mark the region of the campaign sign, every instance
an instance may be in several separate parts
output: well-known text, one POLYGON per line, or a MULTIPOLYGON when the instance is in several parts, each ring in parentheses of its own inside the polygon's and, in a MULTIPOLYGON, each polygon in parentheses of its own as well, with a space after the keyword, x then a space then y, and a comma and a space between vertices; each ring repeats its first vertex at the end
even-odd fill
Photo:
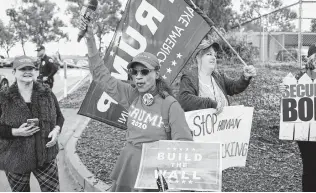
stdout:
POLYGON ((221 180, 222 176, 221 163, 221 143, 210 143, 185 141, 162 140, 156 142, 143 144, 142 154, 140 166, 135 186, 138 189, 158 189, 156 181, 160 172, 167 183, 169 190, 184 190, 207 191, 221 191, 221 180))
POLYGON ((298 80, 290 73, 283 79, 283 83, 288 86, 282 94, 281 103, 281 108, 280 127, 279 138, 283 140, 311 141, 316 141, 316 122, 315 111, 316 107, 315 103, 316 89, 316 85, 312 79, 306 74, 305 74, 298 80))
POLYGON ((230 167, 237 167, 235 166, 244 167, 246 164, 246 162, 249 144, 251 130, 253 113, 253 107, 235 106, 228 106, 223 108, 223 111, 218 115, 215 114, 216 110, 214 109, 205 109, 187 112, 185 114, 187 122, 190 128, 193 132, 193 137, 194 141, 201 142, 220 142, 222 145, 222 168, 223 170, 230 167))

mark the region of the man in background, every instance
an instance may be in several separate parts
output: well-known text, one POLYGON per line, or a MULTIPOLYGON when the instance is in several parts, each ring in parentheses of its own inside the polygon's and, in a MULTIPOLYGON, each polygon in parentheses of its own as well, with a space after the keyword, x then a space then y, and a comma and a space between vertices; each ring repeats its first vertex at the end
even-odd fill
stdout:
POLYGON ((38 81, 49 85, 51 89, 52 87, 53 89, 54 80, 54 76, 58 70, 58 66, 57 65, 52 58, 46 55, 45 51, 45 47, 42 45, 40 46, 38 46, 36 50, 39 61, 39 72, 38 81))

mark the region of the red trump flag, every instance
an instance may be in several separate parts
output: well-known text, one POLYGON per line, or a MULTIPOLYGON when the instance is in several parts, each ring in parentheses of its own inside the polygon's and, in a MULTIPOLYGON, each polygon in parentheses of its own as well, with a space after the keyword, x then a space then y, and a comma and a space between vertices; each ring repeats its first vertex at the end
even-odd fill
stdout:
MULTIPOLYGON (((183 0, 130 0, 127 4, 124 14, 117 28, 114 36, 104 58, 105 65, 110 69, 111 75, 123 81, 128 80, 127 68, 127 64, 138 54, 145 51, 156 55, 161 66, 161 74, 163 78, 167 83, 171 84, 177 76, 203 38, 210 30, 211 26, 183 0)), ((128 113, 125 109, 102 90, 97 83, 93 81, 83 102, 78 114, 84 115, 108 124, 122 129, 126 129, 128 113)))

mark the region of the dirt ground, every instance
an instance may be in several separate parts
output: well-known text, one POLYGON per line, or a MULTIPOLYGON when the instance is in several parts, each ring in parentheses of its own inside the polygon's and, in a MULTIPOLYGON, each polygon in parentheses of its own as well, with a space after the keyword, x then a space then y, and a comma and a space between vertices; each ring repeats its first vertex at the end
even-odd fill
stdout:
MULTIPOLYGON (((226 169, 223 173, 223 180, 222 191, 256 191, 260 192, 267 191, 301 191, 301 181, 302 165, 298 148, 296 142, 288 141, 282 141, 278 139, 279 128, 280 98, 277 87, 281 81, 289 72, 296 73, 298 69, 287 67, 257 67, 258 76, 252 80, 250 85, 247 90, 240 94, 229 98, 232 105, 241 104, 247 106, 252 106, 255 108, 252 126, 251 136, 246 167, 226 169)), ((88 169, 104 182, 111 183, 109 176, 118 156, 125 142, 125 131, 112 127, 98 121, 92 120, 86 128, 78 142, 77 149, 79 156, 88 169)), ((84 97, 88 87, 88 82, 83 87, 73 94, 70 98, 72 102, 64 101, 65 105, 70 102, 69 107, 79 107, 84 97)), ((241 66, 225 66, 224 71, 231 77, 238 78, 242 72, 241 66)))

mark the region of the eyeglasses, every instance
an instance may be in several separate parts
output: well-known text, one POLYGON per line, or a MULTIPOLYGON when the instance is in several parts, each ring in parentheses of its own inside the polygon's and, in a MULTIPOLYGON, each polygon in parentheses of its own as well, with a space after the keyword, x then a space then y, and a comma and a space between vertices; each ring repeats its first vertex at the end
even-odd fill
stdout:
POLYGON ((131 75, 136 75, 140 72, 142 76, 146 76, 147 75, 152 71, 154 70, 152 69, 144 68, 138 69, 130 68, 129 70, 128 68, 128 73, 131 75))

